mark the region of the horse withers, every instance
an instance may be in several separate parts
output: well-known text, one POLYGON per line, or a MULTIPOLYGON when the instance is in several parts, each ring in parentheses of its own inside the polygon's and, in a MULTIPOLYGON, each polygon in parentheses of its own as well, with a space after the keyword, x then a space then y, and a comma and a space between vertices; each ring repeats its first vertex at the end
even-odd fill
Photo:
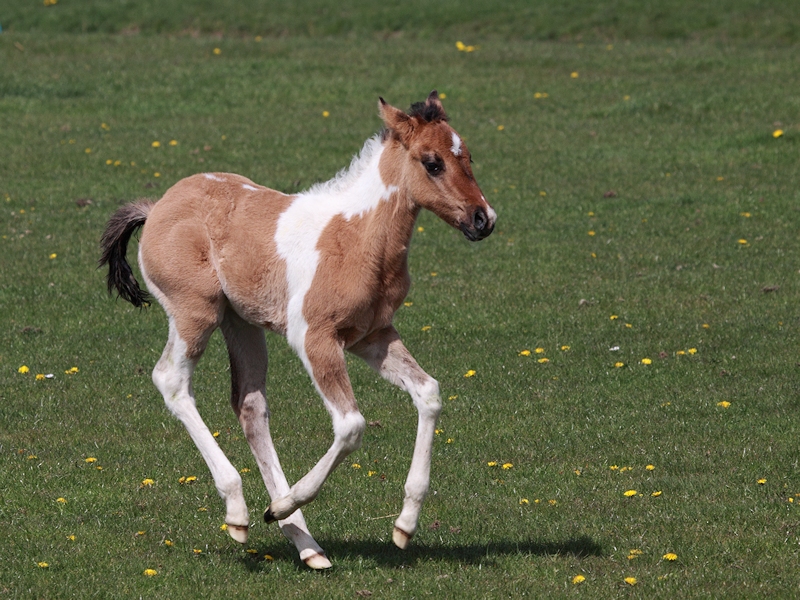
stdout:
POLYGON ((404 549, 416 530, 421 507, 429 487, 432 444, 441 404, 438 382, 421 369, 402 342, 391 320, 411 287, 406 256, 419 210, 428 209, 473 241, 484 239, 494 228, 496 216, 473 177, 469 149, 450 124, 436 91, 405 113, 380 99, 379 110, 385 127, 381 134, 368 140, 349 166, 333 179, 294 196, 257 185, 241 175, 208 172, 182 179, 157 202, 141 201, 124 206, 112 216, 103 235, 101 265, 108 265, 108 287, 136 306, 145 306, 150 298, 136 280, 125 257, 130 236, 141 226, 138 262, 147 287, 169 315, 169 338, 152 376, 168 407, 183 423, 209 467, 217 489, 226 504, 228 532, 237 542, 247 542, 250 522, 239 473, 226 458, 196 409, 192 386, 192 373, 214 330, 220 327, 229 350, 232 384, 231 403, 256 460, 271 500, 263 518, 278 522, 283 534, 295 544, 303 561, 314 570, 332 565, 309 532, 300 508, 314 499, 331 471, 360 445, 366 422, 358 408, 346 369, 345 350, 363 359, 383 377, 410 393, 418 412, 417 434, 401 512, 394 523, 393 542, 404 549), (303 362, 333 421, 334 440, 328 451, 309 472, 290 488, 271 440, 265 386, 268 363, 264 329, 284 335, 303 362))

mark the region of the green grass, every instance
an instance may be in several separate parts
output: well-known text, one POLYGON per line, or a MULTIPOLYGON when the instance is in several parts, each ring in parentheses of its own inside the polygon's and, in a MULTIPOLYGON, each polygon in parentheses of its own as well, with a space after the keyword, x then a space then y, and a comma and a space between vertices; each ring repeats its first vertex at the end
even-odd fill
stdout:
MULTIPOLYGON (((757 4, 733 1, 713 29, 678 0, 657 29, 648 6, 617 30, 539 6, 556 35, 542 35, 520 21, 506 24, 477 7, 444 23, 441 36, 404 27, 420 18, 414 4, 359 14, 359 22, 340 27, 322 11, 308 11, 319 33, 311 35, 295 12, 261 31, 231 3, 198 10, 188 23, 171 2, 153 3, 153 16, 143 17, 134 3, 122 3, 101 25, 80 26, 76 6, 63 0, 54 7, 13 7, 0 40, 0 487, 0 597, 178 597, 249 595, 352 598, 365 589, 375 597, 619 597, 795 596, 800 547, 797 449, 800 388, 800 198, 798 98, 789 85, 800 77, 792 36, 762 34, 776 4, 764 4, 749 34, 735 26, 757 4), (148 376, 166 340, 166 319, 158 306, 142 312, 107 297, 102 272, 95 269, 102 226, 116 207, 139 197, 156 198, 181 177, 205 170, 234 171, 290 193, 332 176, 379 127, 377 96, 404 107, 435 88, 446 94, 445 107, 474 154, 476 177, 500 216, 495 234, 476 245, 425 212, 411 249, 412 306, 400 309, 395 323, 418 361, 441 382, 445 406, 434 450, 432 487, 415 541, 405 554, 390 544, 391 515, 399 511, 414 435, 415 413, 409 400, 353 359, 350 373, 366 420, 381 422, 305 511, 312 531, 336 566, 326 575, 306 571, 277 529, 257 522, 269 500, 229 404, 225 346, 217 334, 198 369, 195 385, 200 411, 243 476, 253 523, 249 554, 219 529, 225 513, 201 457, 178 421, 167 412, 148 376), (453 43, 462 32, 475 32, 476 52, 458 52, 453 43), (226 35, 154 35, 189 29, 226 35), (133 23, 146 35, 82 34, 130 30, 133 23), (396 10, 400 26, 381 21, 396 10), (50 21, 56 9, 75 18, 50 21), (685 35, 667 35, 689 23, 685 35)), ((326 450, 331 424, 299 361, 278 337, 270 336, 269 395, 275 440, 290 482, 302 476, 326 450)), ((620 2, 593 14, 634 14, 620 2)), ((783 30, 796 31, 798 20, 787 6, 783 30)))

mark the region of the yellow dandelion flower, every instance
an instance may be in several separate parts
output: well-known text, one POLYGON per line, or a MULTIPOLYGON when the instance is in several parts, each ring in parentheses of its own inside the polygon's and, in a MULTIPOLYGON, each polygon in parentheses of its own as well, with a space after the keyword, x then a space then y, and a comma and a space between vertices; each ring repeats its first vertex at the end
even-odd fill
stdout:
POLYGON ((584 582, 586 578, 582 575, 576 575, 572 580, 572 584, 574 585, 578 585, 584 582))
POLYGON ((41 562, 37 562, 37 566, 40 568, 48 568, 49 566, 50 565, 46 562, 42 561, 41 562))
POLYGON ((695 348, 690 348, 687 350, 688 354, 693 355, 697 353, 697 349, 695 348))
POLYGON ((102 129, 107 131, 110 130, 110 126, 109 125, 105 123, 101 123, 101 127, 102 129))
POLYGON ((448 397, 448 400, 456 400, 458 397, 458 395, 452 395, 448 397))
POLYGON ((502 466, 502 469, 507 470, 513 468, 513 464, 509 462, 508 463, 504 463, 502 466))
POLYGON ((153 175, 154 177, 159 178, 161 176, 160 172, 155 172, 153 175))
POLYGON ((60 497, 55 500, 59 503, 66 504, 67 502, 65 498, 64 497, 60 497))
POLYGON ((541 354, 545 352, 545 349, 540 347, 538 347, 535 349, 535 353, 540 354, 541 354))
POLYGON ((609 468, 610 470, 615 471, 619 469, 620 468, 616 465, 611 465, 609 468))
POLYGON ((711 328, 709 327, 711 326, 707 323, 703 323, 705 324, 702 324, 702 328, 707 329, 711 328))
POLYGON ((85 151, 86 154, 91 154, 92 152, 91 148, 86 148, 85 151))
POLYGON ((24 365, 23 365, 18 368, 18 373, 23 374, 25 374, 29 372, 30 370, 28 366, 24 365))
POLYGON ((245 467, 239 470, 239 473, 243 474, 251 472, 250 471, 250 469, 245 467))
POLYGON ((31 454, 26 457, 29 460, 34 460, 38 458, 38 456, 34 454, 31 454))
POLYGON ((759 485, 763 485, 766 484, 767 481, 766 478, 760 478, 762 479, 758 479, 757 482, 759 485))
POLYGON ((645 468, 647 469, 645 470, 651 471, 655 470, 655 466, 651 464, 648 464, 645 468))
POLYGON ((777 129, 773 132, 772 136, 776 139, 781 137, 784 135, 784 131, 780 129, 777 129))
POLYGON ((582 471, 580 469, 576 469, 573 471, 575 475, 580 476, 582 475, 582 471))
POLYGON ((222 52, 220 48, 216 47, 213 50, 213 54, 216 55, 220 55, 222 52))
POLYGON ((353 463, 351 466, 351 468, 356 469, 360 469, 362 468, 360 464, 358 463, 353 463))
POLYGON ((454 442, 454 439, 452 438, 448 438, 446 441, 447 444, 450 444, 454 442))
POLYGON ((424 232, 424 227, 422 226, 418 226, 417 231, 417 232, 421 233, 424 232))
POLYGON ((542 190, 542 191, 539 192, 539 194, 541 197, 545 197, 547 196, 547 192, 542 190))
POLYGON ((447 96, 446 93, 439 93, 439 98, 443 100, 444 98, 445 100, 447 96))
POLYGON ((432 329, 432 326, 428 325, 421 327, 421 331, 426 332, 432 329))
POLYGON ((586 233, 590 236, 595 236, 595 231, 591 230, 586 233))
POLYGON ((519 504, 522 505, 529 505, 529 500, 526 498, 522 498, 519 500, 519 504))
POLYGON ((748 244, 747 240, 743 238, 741 239, 739 239, 738 242, 740 245, 744 245, 748 244))
POLYGON ((377 472, 371 470, 367 472, 368 477, 371 477, 377 474, 377 472))
POLYGON ((617 320, 619 318, 618 315, 612 315, 608 318, 611 320, 617 320))
POLYGON ((541 358, 537 360, 538 363, 543 364, 550 362, 548 358, 544 357, 541 358))
POLYGON ((794 503, 794 499, 793 497, 789 497, 788 500, 789 503, 794 503))
POLYGON ((324 118, 328 118, 330 115, 329 111, 326 110, 322 112, 323 119, 324 118))
POLYGON ((245 551, 249 554, 258 554, 258 550, 251 548, 250 548, 245 551))
POLYGON ((212 436, 215 438, 219 437, 220 433, 219 431, 214 431, 216 432, 213 432, 212 436))
POLYGON ((430 275, 431 277, 435 277, 438 276, 438 272, 431 272, 430 275))
POLYGON ((626 577, 624 580, 626 584, 633 586, 637 584, 637 579, 634 577, 626 577))
POLYGON ((503 131, 504 129, 504 125, 498 125, 497 128, 498 131, 503 131))
POLYGON ((556 506, 557 504, 557 500, 553 499, 549 500, 548 499, 548 504, 552 506, 556 506))
POLYGON ((686 355, 686 352, 682 350, 679 350, 675 352, 677 356, 682 356, 686 355))
POLYGON ((408 301, 404 302, 404 304, 405 307, 409 307, 413 306, 413 302, 411 301, 408 301))
POLYGON ((636 495, 637 495, 638 492, 635 490, 631 489, 624 492, 624 496, 627 497, 632 497, 636 495))
POLYGON ((563 351, 567 351, 570 350, 570 346, 568 345, 562 345, 560 349, 563 351))
POLYGON ((149 478, 145 478, 141 483, 141 487, 152 487, 155 483, 153 479, 149 478))
POLYGON ((647 365, 648 365, 652 364, 652 360, 648 358, 643 358, 641 361, 642 364, 647 365))
POLYGON ((456 48, 460 51, 465 51, 466 49, 466 45, 461 41, 457 41, 455 44, 456 48))
POLYGON ((66 538, 70 541, 74 541, 76 540, 76 536, 73 534, 70 535, 66 538))
POLYGON ((520 351, 518 355, 521 356, 529 356, 531 355, 531 351, 526 349, 521 351, 520 351))
POLYGON ((97 462, 97 458, 95 457, 87 457, 85 460, 86 463, 92 463, 97 462))
POLYGON ((193 551, 194 554, 197 555, 201 554, 202 553, 202 549, 200 549, 194 548, 193 551))
POLYGON ((747 218, 749 218, 752 216, 750 212, 742 212, 741 211, 740 216, 747 218))
POLYGON ((622 362, 617 362, 614 364, 614 368, 621 368, 625 366, 626 365, 622 362))
POLYGON ((36 373, 35 379, 38 381, 44 380, 46 378, 44 374, 40 373, 38 373, 37 375, 36 373))
POLYGON ((659 497, 662 495, 662 491, 658 490, 660 491, 655 491, 651 493, 651 497, 659 497))
POLYGON ((465 378, 469 378, 472 377, 476 375, 476 371, 471 369, 467 371, 464 376, 465 378))
POLYGON ((156 141, 158 140, 151 142, 151 147, 156 148, 160 148, 161 144, 160 141, 156 141))
POLYGON ((223 531, 227 531, 228 527, 227 524, 223 523, 224 524, 220 525, 220 530, 223 531))
POLYGON ((632 549, 629 551, 629 555, 632 556, 639 556, 643 554, 643 551, 640 549, 632 549))
POLYGON ((728 401, 721 401, 717 403, 717 406, 728 409, 727 408, 732 404, 728 401))
POLYGON ((670 552, 665 554, 664 554, 662 558, 668 561, 674 561, 678 558, 677 554, 670 552))
POLYGON ((436 429, 435 430, 435 435, 440 435, 443 431, 443 429, 438 428, 436 429))
POLYGON ((576 79, 579 77, 579 73, 576 71, 572 72, 571 71, 570 76, 571 78, 576 79))
POLYGON ((177 140, 173 140, 175 139, 171 140, 170 139, 169 145, 174 147, 175 146, 179 145, 178 144, 177 140))
POLYGON ((271 555, 267 554, 264 555, 264 560, 269 561, 273 561, 274 559, 271 555))
POLYGON ((139 531, 137 531, 135 535, 137 537, 144 536, 146 532, 143 530, 139 531))
POLYGON ((494 467, 498 465, 497 461, 489 461, 488 463, 487 461, 487 466, 492 467, 494 467))
POLYGON ((165 539, 164 541, 164 545, 168 547, 172 547, 174 545, 172 541, 168 539, 165 539))

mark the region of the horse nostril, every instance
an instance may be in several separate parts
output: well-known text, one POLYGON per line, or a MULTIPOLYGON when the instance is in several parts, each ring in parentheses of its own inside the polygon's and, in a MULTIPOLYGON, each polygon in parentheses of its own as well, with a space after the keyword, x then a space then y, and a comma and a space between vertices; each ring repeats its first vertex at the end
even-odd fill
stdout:
POLYGON ((485 212, 482 208, 477 208, 473 216, 473 224, 474 228, 478 231, 483 231, 488 223, 488 218, 485 212))

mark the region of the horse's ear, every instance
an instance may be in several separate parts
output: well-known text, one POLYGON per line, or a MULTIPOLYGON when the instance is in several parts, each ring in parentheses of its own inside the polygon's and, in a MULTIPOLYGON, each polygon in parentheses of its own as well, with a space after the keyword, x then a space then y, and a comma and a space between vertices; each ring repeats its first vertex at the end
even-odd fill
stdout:
POLYGON ((446 114, 443 106, 439 98, 438 91, 434 89, 429 95, 426 101, 426 104, 429 108, 429 113, 439 115, 442 120, 447 120, 446 114))
POLYGON ((395 135, 406 147, 414 128, 410 117, 403 111, 392 106, 385 102, 384 98, 379 98, 379 109, 380 115, 387 129, 395 135))

